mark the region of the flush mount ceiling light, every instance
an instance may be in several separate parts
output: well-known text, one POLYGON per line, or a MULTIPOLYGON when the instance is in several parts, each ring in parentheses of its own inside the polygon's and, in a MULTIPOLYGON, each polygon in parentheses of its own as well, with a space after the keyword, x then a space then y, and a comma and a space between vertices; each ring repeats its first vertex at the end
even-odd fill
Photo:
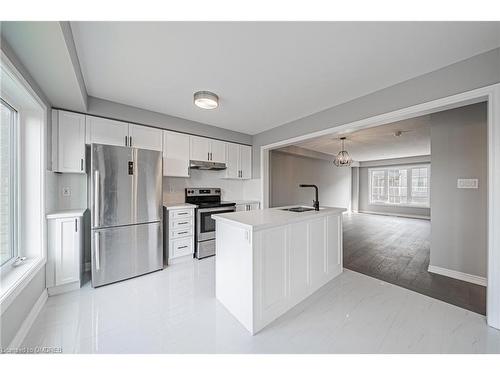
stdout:
POLYGON ((219 97, 214 93, 207 91, 199 91, 195 93, 194 94, 194 104, 199 107, 203 109, 214 109, 218 107, 219 97))
POLYGON ((352 159, 348 152, 344 150, 344 142, 346 138, 347 137, 342 137, 340 138, 341 142, 341 150, 336 156, 334 161, 334 165, 338 167, 347 167, 351 165, 352 161, 352 159))

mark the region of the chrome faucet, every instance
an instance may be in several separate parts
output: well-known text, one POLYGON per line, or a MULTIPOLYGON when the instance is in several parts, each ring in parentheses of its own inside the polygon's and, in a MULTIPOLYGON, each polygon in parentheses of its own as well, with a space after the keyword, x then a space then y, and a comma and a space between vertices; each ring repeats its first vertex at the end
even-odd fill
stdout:
POLYGON ((313 206, 316 211, 319 211, 319 203, 318 192, 318 188, 316 185, 312 184, 300 184, 299 187, 311 187, 315 188, 315 199, 313 202, 313 206))

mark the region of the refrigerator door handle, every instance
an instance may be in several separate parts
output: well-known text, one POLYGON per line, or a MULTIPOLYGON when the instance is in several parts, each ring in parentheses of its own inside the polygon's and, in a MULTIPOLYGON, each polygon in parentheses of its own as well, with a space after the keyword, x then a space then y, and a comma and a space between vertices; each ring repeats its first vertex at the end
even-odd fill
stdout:
POLYGON ((95 266, 97 272, 100 268, 100 247, 99 236, 99 232, 95 232, 94 236, 95 238, 95 247, 94 245, 95 253, 95 266))
POLYGON ((100 171, 96 170, 94 176, 94 227, 98 227, 99 225, 99 199, 100 201, 99 192, 99 172, 100 171))

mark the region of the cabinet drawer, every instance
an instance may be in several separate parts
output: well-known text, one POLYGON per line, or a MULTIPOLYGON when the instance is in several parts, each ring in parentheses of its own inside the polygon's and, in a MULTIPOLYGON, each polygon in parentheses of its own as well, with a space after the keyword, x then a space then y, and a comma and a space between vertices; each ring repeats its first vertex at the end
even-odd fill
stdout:
POLYGON ((169 215, 170 219, 179 219, 183 218, 192 217, 193 215, 193 209, 181 209, 177 210, 173 210, 169 211, 169 215))
POLYGON ((193 226, 193 218, 191 217, 187 217, 189 218, 172 220, 170 222, 170 230, 179 229, 193 226))
POLYGON ((191 254, 194 252, 193 247, 193 240, 192 236, 187 238, 183 238, 170 241, 169 245, 169 257, 170 259, 191 254))
POLYGON ((193 234, 193 228, 191 227, 185 227, 187 228, 183 228, 172 230, 170 232, 170 238, 172 239, 190 236, 194 235, 193 234))

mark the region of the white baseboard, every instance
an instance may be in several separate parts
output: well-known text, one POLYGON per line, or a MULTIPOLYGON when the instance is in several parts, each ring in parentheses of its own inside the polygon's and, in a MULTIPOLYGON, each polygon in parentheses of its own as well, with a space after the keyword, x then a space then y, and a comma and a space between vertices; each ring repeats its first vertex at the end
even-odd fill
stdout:
POLYGON ((48 296, 47 289, 44 289, 42 293, 33 306, 30 312, 21 325, 17 333, 9 345, 9 348, 15 349, 20 347, 33 324, 44 305, 47 300, 48 296))
POLYGON ((428 220, 432 219, 429 216, 419 215, 402 214, 396 213, 383 212, 371 211, 361 211, 360 209, 359 213, 370 214, 388 216, 392 216, 410 218, 421 219, 428 220))
POLYGON ((76 282, 50 287, 47 288, 48 295, 51 296, 59 294, 66 293, 72 291, 77 290, 81 288, 80 281, 76 281, 76 282))
POLYGON ((429 265, 428 270, 429 272, 449 277, 468 282, 483 286, 487 286, 487 279, 484 277, 477 276, 469 274, 436 266, 429 265))

